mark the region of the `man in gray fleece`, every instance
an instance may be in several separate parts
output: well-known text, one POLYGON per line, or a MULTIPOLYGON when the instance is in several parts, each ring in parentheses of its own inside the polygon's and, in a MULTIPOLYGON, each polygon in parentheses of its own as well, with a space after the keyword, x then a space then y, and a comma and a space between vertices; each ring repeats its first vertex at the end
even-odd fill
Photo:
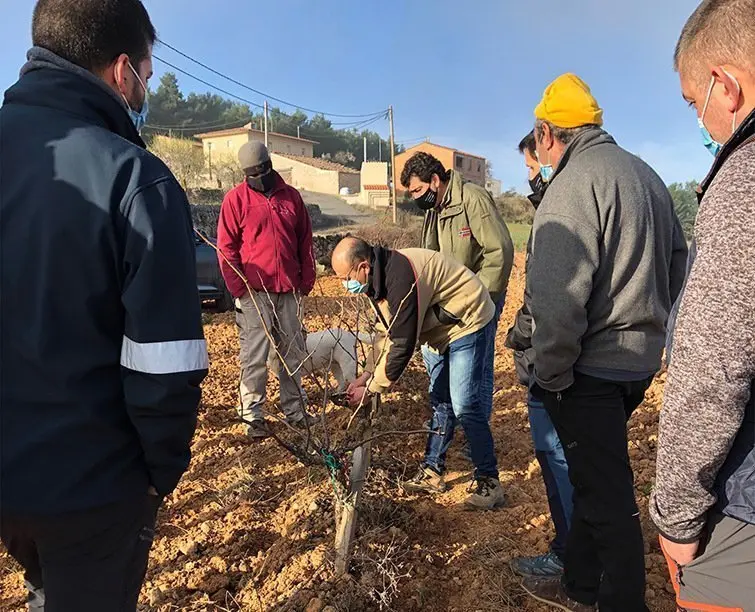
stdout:
POLYGON ((755 611, 755 63, 755 0, 705 0, 686 23, 677 46, 675 60, 684 98, 696 109, 705 147, 716 155, 713 168, 700 186, 701 204, 695 229, 695 252, 673 332, 673 348, 660 422, 656 485, 650 504, 651 517, 658 528, 680 608, 687 609, 755 611))
POLYGON ((660 368, 668 315, 683 283, 687 248, 671 197, 660 177, 642 160, 620 148, 602 128, 602 114, 588 87, 577 76, 566 74, 549 86, 535 112, 537 153, 548 188, 535 216, 533 250, 527 274, 533 320, 534 377, 533 396, 542 400, 563 445, 574 490, 574 506, 561 581, 527 580, 524 587, 536 598, 571 610, 593 610, 597 602, 601 612, 638 612, 648 610, 644 601, 645 587, 644 547, 627 446, 626 421, 642 401, 653 376, 660 368))

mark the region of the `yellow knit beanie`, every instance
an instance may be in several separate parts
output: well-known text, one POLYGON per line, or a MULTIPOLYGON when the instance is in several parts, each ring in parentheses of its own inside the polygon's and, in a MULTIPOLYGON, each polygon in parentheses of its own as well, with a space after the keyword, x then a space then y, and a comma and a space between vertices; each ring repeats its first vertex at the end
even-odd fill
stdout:
POLYGON ((566 128, 573 128, 588 125, 594 125, 603 126, 603 112, 586 83, 573 73, 566 73, 554 80, 545 90, 541 101, 536 108, 534 112, 536 118, 548 122, 557 127, 566 128))

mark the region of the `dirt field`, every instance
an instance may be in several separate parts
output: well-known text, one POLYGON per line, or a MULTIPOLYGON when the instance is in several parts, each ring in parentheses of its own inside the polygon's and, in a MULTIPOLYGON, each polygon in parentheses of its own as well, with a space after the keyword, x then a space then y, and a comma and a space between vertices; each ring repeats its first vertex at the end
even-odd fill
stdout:
MULTIPOLYGON (((471 513, 458 506, 466 494, 470 466, 459 454, 460 444, 454 443, 450 459, 452 490, 436 498, 405 495, 396 484, 404 474, 412 474, 425 446, 422 436, 386 438, 373 443, 373 463, 361 516, 352 579, 337 581, 333 576, 331 550, 334 526, 332 489, 325 470, 300 466, 272 440, 254 444, 247 441, 235 413, 238 365, 236 329, 231 314, 209 317, 206 328, 211 354, 211 375, 206 383, 191 467, 176 492, 161 509, 157 536, 141 601, 141 609, 163 612, 182 610, 349 612, 384 609, 404 611, 534 611, 548 609, 528 602, 507 566, 511 556, 545 551, 552 535, 541 475, 532 450, 523 389, 517 383, 510 354, 503 347, 503 339, 521 299, 523 288, 523 258, 519 254, 509 291, 510 297, 499 329, 493 426, 502 480, 508 495, 508 507, 489 513, 471 513)), ((643 405, 630 423, 630 450, 646 539, 649 607, 655 612, 671 612, 674 608, 656 533, 647 518, 647 501, 653 483, 657 420, 662 394, 662 376, 652 386, 643 405)), ((419 429, 428 415, 425 372, 416 358, 394 392, 383 399, 392 414, 379 423, 381 429, 419 429)), ((23 610, 22 575, 4 552, 0 552, 0 610, 23 610)), ((333 325, 334 300, 318 297, 306 303, 306 323, 310 330, 333 325)), ((329 420, 334 430, 345 425, 350 411, 330 406, 329 420)), ((322 279, 321 295, 342 295, 341 287, 332 279, 322 279)), ((311 385, 306 388, 312 399, 317 397, 317 388, 311 385)), ((271 381, 270 400, 275 401, 276 385, 271 381)))

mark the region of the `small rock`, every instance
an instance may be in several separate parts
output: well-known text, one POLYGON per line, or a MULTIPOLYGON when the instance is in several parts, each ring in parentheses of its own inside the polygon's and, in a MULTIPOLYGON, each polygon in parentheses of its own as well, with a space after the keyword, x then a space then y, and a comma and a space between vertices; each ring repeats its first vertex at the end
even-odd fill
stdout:
POLYGON ((200 525, 200 529, 204 534, 208 535, 211 531, 211 527, 209 523, 205 522, 200 525))
POLYGON ((310 513, 315 513, 319 510, 319 506, 316 501, 313 501, 310 505, 308 509, 310 513))
POLYGON ((154 588, 149 591, 148 597, 150 606, 154 607, 159 605, 163 600, 163 592, 158 588, 154 588))
POLYGON ((323 608, 321 612, 337 612, 337 610, 335 607, 331 606, 327 606, 323 608))
POLYGON ((183 540, 179 542, 178 547, 182 554, 186 556, 190 556, 194 554, 197 550, 197 543, 193 540, 183 540))
POLYGON ((324 605, 323 601, 316 597, 310 600, 305 609, 305 612, 322 612, 324 605))

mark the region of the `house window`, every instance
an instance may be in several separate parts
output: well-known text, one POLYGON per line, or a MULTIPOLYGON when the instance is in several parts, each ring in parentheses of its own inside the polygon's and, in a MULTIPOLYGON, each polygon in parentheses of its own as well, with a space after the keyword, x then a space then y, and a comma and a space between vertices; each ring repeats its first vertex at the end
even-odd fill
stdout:
POLYGON ((478 162, 477 168, 477 172, 480 173, 482 172, 482 166, 480 162, 478 162))
POLYGON ((290 144, 287 144, 286 147, 287 153, 291 154, 291 148, 290 144))
POLYGON ((455 161, 455 167, 460 170, 463 169, 463 158, 460 156, 456 156, 455 161))
POLYGON ((302 156, 306 156, 306 153, 305 148, 302 148, 301 150, 301 154, 302 156))
POLYGON ((232 145, 232 141, 231 140, 227 140, 227 148, 230 149, 232 145))

